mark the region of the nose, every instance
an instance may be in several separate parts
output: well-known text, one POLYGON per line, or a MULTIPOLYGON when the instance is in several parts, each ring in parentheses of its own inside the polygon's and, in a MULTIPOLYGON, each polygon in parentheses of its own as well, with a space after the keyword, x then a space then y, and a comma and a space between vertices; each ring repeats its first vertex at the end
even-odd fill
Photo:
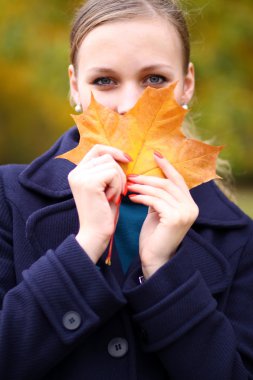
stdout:
POLYGON ((123 87, 122 88, 118 98, 117 111, 120 114, 124 114, 134 107, 140 96, 143 91, 144 90, 140 88, 135 85, 135 86, 130 84, 123 87))

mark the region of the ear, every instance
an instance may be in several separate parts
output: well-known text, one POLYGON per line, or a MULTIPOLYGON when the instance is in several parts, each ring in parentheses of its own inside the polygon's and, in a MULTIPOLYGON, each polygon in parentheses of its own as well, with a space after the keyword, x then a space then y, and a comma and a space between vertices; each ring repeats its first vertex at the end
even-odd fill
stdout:
POLYGON ((188 104, 191 100, 193 96, 195 87, 195 72, 193 63, 189 63, 188 70, 184 80, 184 85, 182 97, 182 103, 188 104))
POLYGON ((71 102, 75 104, 79 104, 80 102, 80 98, 79 94, 77 77, 75 71, 74 67, 71 63, 68 68, 69 81, 70 85, 70 94, 71 102))

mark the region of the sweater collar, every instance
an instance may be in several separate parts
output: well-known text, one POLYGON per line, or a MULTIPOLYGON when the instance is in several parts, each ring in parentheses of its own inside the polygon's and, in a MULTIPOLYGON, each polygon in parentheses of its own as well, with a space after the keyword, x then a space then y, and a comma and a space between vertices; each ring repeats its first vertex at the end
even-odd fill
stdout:
MULTIPOLYGON (((72 196, 67 177, 69 172, 76 166, 67 160, 55 158, 57 156, 64 153, 69 150, 74 148, 79 143, 79 134, 77 128, 73 127, 68 131, 45 153, 36 159, 21 172, 19 176, 20 183, 25 187, 44 196, 57 200, 65 200, 72 196)), ((244 226, 248 221, 247 216, 242 213, 239 208, 229 201, 212 180, 191 190, 192 196, 199 208, 199 215, 195 223, 206 225, 211 225, 215 227, 228 227, 230 228, 244 226)))

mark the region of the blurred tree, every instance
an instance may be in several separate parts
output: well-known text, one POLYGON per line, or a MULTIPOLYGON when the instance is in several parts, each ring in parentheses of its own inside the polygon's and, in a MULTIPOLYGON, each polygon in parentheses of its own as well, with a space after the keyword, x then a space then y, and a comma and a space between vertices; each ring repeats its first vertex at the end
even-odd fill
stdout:
MULTIPOLYGON (((202 137, 207 138, 214 136, 216 143, 225 145, 222 155, 231 161, 235 177, 253 180, 253 162, 252 158, 253 144, 253 129, 252 125, 253 117, 253 27, 252 20, 253 4, 252 0, 244 0, 239 2, 235 0, 225 1, 214 0, 207 2, 202 0, 193 2, 199 5, 197 20, 192 26, 193 58, 196 68, 196 97, 194 105, 194 109, 199 116, 196 123, 202 137)), ((196 18, 194 11, 192 17, 196 18)))
MULTIPOLYGON (((0 0, 1 11, 0 18, 0 81, 1 85, 0 106, 1 131, 0 136, 0 163, 28 162, 46 150, 58 136, 73 124, 70 114, 72 112, 68 100, 68 85, 67 68, 68 64, 70 24, 75 7, 82 1, 60 0, 32 0, 26 2, 19 0, 0 0)), ((205 140, 214 137, 213 143, 226 145, 222 156, 231 161, 236 177, 253 179, 253 160, 251 159, 253 147, 253 74, 253 32, 252 19, 253 5, 252 0, 222 0, 193 0, 185 2, 190 14, 189 20, 192 39, 192 58, 196 67, 196 95, 192 107, 197 129, 205 140)))
POLYGON ((73 1, 65 0, 44 0, 43 2, 36 0, 25 2, 17 0, 11 1, 1 0, 0 29, 0 80, 1 84, 0 103, 1 136, 0 143, 0 162, 25 162, 29 161, 48 148, 55 139, 73 123, 69 115, 71 111, 68 100, 68 80, 67 76, 68 54, 68 41, 69 25, 73 8, 73 1))

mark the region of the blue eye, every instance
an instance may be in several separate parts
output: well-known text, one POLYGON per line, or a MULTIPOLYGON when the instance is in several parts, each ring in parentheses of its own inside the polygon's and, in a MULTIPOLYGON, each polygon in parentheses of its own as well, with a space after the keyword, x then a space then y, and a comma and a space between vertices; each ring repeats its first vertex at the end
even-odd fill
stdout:
POLYGON ((147 82, 148 82, 152 85, 162 84, 168 80, 163 76, 161 75, 151 75, 147 78, 147 82))
POLYGON ((104 86, 110 85, 114 83, 109 77, 102 77, 95 79, 93 82, 93 84, 97 85, 104 86))

